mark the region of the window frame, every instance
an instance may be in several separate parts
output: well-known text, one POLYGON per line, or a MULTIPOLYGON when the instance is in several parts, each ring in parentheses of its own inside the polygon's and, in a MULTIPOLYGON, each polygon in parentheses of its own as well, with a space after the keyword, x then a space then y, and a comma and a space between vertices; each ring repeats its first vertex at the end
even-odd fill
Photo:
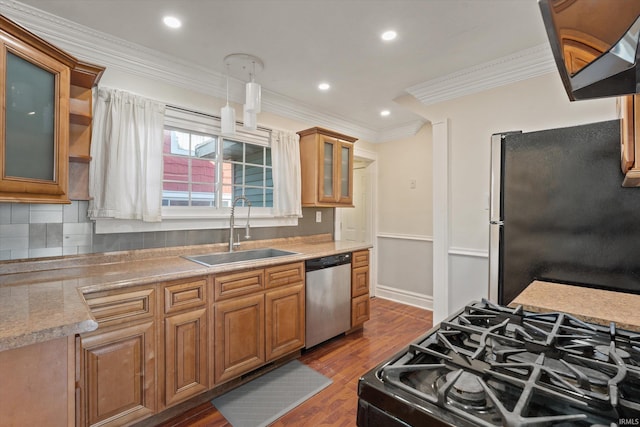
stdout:
MULTIPOLYGON (((229 228, 230 207, 188 206, 162 206, 162 222, 146 222, 135 220, 107 219, 96 219, 95 234, 183 230, 216 229, 229 228)), ((247 131, 238 125, 237 135, 227 138, 221 135, 219 117, 214 116, 178 107, 166 106, 164 127, 218 137, 217 145, 221 150, 224 139, 268 147, 270 147, 271 129, 259 128, 255 131, 247 131)), ((272 207, 258 207, 252 206, 250 221, 252 227, 296 226, 298 222, 298 217, 278 217, 274 215, 272 207)), ((247 220, 248 208, 243 206, 236 206, 235 211, 236 223, 240 224, 247 220)), ((222 186, 221 177, 217 184, 222 186)), ((220 160, 218 164, 222 165, 224 161, 220 160)), ((274 194, 277 189, 273 188, 274 194)))

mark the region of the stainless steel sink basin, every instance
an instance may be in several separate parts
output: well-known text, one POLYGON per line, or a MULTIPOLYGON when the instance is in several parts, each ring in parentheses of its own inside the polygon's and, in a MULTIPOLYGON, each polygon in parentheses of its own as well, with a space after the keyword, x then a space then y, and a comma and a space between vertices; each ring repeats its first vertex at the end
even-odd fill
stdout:
POLYGON ((260 249, 232 252, 225 252, 191 256, 185 256, 184 258, 206 266, 211 266, 223 264, 270 258, 291 255, 295 255, 295 252, 284 251, 271 248, 260 249))

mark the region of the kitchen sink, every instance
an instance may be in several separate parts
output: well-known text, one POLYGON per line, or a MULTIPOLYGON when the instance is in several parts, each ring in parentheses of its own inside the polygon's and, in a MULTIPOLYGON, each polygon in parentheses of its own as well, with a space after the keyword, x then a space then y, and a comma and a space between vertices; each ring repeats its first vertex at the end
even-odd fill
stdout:
POLYGON ((184 258, 206 266, 211 266, 223 264, 270 258, 298 254, 295 252, 286 251, 270 248, 259 249, 233 252, 223 252, 192 256, 185 256, 184 258))

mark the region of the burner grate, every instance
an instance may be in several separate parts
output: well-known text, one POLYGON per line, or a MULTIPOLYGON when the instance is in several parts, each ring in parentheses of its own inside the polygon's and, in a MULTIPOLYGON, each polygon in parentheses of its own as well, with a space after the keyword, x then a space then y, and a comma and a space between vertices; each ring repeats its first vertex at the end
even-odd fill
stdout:
POLYGON ((394 389, 437 407, 474 425, 485 426, 609 426, 640 421, 640 335, 616 328, 614 323, 607 328, 582 321, 567 313, 528 313, 520 306, 513 308, 503 307, 484 300, 470 305, 441 323, 438 328, 409 347, 405 354, 381 368, 378 375, 383 383, 394 389))

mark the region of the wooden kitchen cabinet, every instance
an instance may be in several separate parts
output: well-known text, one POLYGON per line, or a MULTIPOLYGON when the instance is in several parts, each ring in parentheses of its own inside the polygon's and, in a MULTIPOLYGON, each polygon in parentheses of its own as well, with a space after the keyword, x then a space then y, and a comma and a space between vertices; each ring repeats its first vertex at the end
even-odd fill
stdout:
POLYGON ((305 343, 305 302, 304 281, 305 277, 304 262, 298 262, 273 266, 263 269, 256 269, 218 275, 214 279, 215 299, 214 311, 215 339, 215 368, 214 383, 217 385, 237 377, 266 363, 301 349, 305 343))
POLYGON ((157 360, 156 355, 155 286, 130 289, 104 291, 85 295, 85 299, 99 325, 98 330, 81 335, 80 368, 80 411, 81 425, 119 426, 129 424, 152 415, 156 410, 156 366, 157 360))
POLYGON ((170 316, 165 319, 164 354, 164 376, 165 398, 164 403, 167 407, 196 395, 208 389, 208 350, 207 327, 207 312, 206 308, 202 308, 170 316))
POLYGON ((155 324, 152 320, 132 325, 112 327, 82 336, 83 378, 85 384, 82 388, 81 397, 84 426, 118 426, 127 425, 152 415, 156 409, 156 394, 155 324))
POLYGON ((36 203, 69 203, 68 186, 68 160, 70 73, 76 64, 76 59, 0 15, 0 46, 2 50, 0 57, 0 107, 4 114, 0 114, 0 201, 36 203))
POLYGON ((351 303, 351 328, 360 328, 369 318, 370 313, 369 302, 370 298, 369 293, 369 283, 370 277, 369 270, 369 250, 357 251, 352 253, 352 258, 351 303))
POLYGON ((300 139, 301 170, 302 192, 302 207, 353 207, 353 153, 355 138, 322 128, 316 127, 298 132, 300 139))
POLYGON ((244 296, 216 303, 214 311, 215 343, 215 385, 219 384, 239 376, 260 366, 265 363, 264 300, 264 292, 254 295, 244 296))
POLYGON ((304 262, 271 267, 265 270, 267 292, 265 294, 266 318, 266 330, 265 334, 266 350, 266 362, 272 361, 304 347, 305 343, 305 305, 304 262))
POLYGON ((209 386, 209 337, 207 325, 207 287, 208 281, 206 277, 192 279, 178 280, 162 284, 165 316, 164 321, 164 351, 162 355, 163 363, 161 363, 160 375, 164 380, 162 384, 164 391, 163 407, 168 407, 207 390, 209 386))

